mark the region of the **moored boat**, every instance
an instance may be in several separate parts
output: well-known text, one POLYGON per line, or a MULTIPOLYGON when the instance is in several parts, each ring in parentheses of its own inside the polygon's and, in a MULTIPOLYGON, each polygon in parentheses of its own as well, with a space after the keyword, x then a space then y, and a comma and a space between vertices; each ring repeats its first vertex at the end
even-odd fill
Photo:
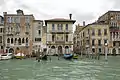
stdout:
POLYGON ((73 57, 73 59, 78 59, 78 55, 76 54, 74 54, 73 57))
POLYGON ((12 53, 6 53, 1 55, 0 56, 0 60, 7 60, 12 59, 13 55, 12 53))
POLYGON ((23 53, 19 53, 13 56, 17 59, 21 59, 25 58, 25 55, 23 53))
POLYGON ((64 58, 67 59, 72 59, 73 58, 73 54, 64 54, 64 58))

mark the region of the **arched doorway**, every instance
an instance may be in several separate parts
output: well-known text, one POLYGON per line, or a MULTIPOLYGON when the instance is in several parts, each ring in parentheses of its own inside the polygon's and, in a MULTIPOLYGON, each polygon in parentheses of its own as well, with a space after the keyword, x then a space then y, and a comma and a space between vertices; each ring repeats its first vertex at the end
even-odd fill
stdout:
POLYGON ((65 54, 68 54, 69 52, 69 47, 67 46, 65 46, 65 54))
POLYGON ((58 54, 63 54, 62 51, 62 46, 58 46, 58 54))
POLYGON ((9 51, 9 53, 14 53, 14 49, 12 48, 10 48, 9 51))
POLYGON ((55 46, 52 46, 51 49, 51 53, 49 54, 54 55, 55 53, 55 46))

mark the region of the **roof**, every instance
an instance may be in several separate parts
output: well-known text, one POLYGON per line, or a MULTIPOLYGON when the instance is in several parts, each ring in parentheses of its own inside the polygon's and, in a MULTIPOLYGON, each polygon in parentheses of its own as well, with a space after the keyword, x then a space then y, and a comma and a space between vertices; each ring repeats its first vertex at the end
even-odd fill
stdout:
POLYGON ((98 20, 105 15, 113 12, 116 13, 120 13, 120 11, 119 11, 110 10, 106 12, 98 18, 98 20))
POLYGON ((4 16, 33 16, 33 14, 29 14, 25 15, 27 14, 23 15, 13 14, 7 14, 4 16))
POLYGON ((35 22, 43 22, 43 20, 32 20, 35 22))
POLYGON ((87 25, 81 29, 81 31, 87 27, 89 27, 91 25, 109 25, 105 23, 100 23, 94 22, 92 23, 87 25))
POLYGON ((54 19, 45 20, 45 22, 71 22, 75 23, 76 21, 77 20, 73 20, 62 18, 52 18, 54 19))

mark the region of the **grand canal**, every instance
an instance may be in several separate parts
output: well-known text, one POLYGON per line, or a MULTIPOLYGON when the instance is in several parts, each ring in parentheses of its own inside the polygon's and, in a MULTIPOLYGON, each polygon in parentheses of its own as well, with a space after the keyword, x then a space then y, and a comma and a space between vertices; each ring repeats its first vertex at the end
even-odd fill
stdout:
POLYGON ((62 59, 58 60, 57 57, 52 57, 52 58, 51 62, 50 60, 46 61, 38 62, 33 58, 32 59, 16 60, 12 60, 0 61, 0 80, 120 80, 120 56, 109 56, 108 59, 108 61, 105 61, 103 56, 100 60, 98 60, 85 58, 81 60, 82 59, 69 61, 62 59))

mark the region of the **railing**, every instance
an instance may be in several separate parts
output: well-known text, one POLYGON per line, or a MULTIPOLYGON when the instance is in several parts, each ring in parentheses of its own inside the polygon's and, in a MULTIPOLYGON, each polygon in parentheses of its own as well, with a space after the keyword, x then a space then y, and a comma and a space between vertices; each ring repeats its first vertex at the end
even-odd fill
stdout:
POLYGON ((65 43, 65 41, 63 40, 56 40, 55 43, 65 43))
POLYGON ((69 33, 73 31, 71 30, 50 30, 50 32, 55 33, 69 33))

